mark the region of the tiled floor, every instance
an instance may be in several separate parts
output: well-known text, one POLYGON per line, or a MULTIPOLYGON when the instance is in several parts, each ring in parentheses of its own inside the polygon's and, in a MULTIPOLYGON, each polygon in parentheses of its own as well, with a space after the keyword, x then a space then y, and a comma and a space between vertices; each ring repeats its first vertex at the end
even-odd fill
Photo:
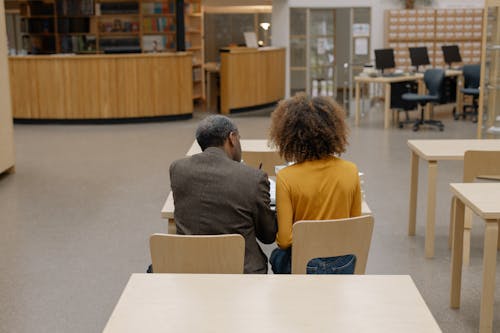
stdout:
MULTIPOLYGON (((196 113, 193 120, 159 123, 108 125, 15 125, 15 137, 17 158, 15 175, 0 176, 0 332, 101 332, 131 273, 144 271, 149 263, 148 237, 152 233, 166 231, 166 221, 160 218, 160 210, 169 190, 168 166, 175 159, 182 157, 190 147, 197 122, 206 113, 196 113)), ((445 123, 445 132, 425 128, 415 133, 409 128, 383 130, 382 107, 376 104, 364 117, 359 128, 352 127, 350 145, 346 158, 355 162, 365 174, 366 199, 374 213, 376 223, 367 270, 367 274, 410 274, 444 332, 476 332, 478 328, 481 278, 482 224, 476 223, 473 230, 471 265, 464 269, 461 310, 449 309, 450 252, 447 247, 450 194, 447 183, 461 180, 462 169, 459 162, 440 162, 438 180, 436 243, 436 258, 431 260, 424 259, 424 227, 426 181, 426 168, 421 164, 416 238, 407 236, 409 177, 409 153, 406 143, 408 139, 445 138, 475 138, 475 125, 468 121, 453 121, 447 109, 436 113, 445 123)), ((243 138, 267 138, 269 123, 269 110, 233 115, 243 138)), ((500 292, 496 293, 494 331, 500 332, 500 292)), ((500 278, 497 278, 497 291, 500 290, 500 278)))

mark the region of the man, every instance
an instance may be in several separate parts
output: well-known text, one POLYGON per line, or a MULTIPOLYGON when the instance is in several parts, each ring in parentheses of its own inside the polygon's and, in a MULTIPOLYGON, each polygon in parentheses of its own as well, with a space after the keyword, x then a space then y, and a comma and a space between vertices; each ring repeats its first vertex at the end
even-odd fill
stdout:
POLYGON ((267 245, 275 241, 277 229, 275 214, 270 208, 269 182, 265 173, 241 163, 241 149, 238 130, 234 123, 225 116, 215 115, 206 118, 200 122, 196 132, 196 139, 202 150, 201 153, 173 162, 170 167, 170 177, 175 207, 174 216, 178 234, 206 235, 211 234, 241 234, 245 239, 245 256, 244 273, 267 273, 267 258, 258 244, 256 238, 267 245))

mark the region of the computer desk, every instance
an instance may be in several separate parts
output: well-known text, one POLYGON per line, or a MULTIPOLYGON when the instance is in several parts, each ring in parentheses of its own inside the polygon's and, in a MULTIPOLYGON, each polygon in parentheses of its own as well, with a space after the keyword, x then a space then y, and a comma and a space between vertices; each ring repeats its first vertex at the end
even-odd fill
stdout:
MULTIPOLYGON (((425 86, 422 73, 417 73, 415 74, 410 74, 399 76, 378 76, 374 77, 368 76, 356 76, 355 78, 355 126, 359 126, 360 116, 361 111, 360 104, 360 94, 361 84, 368 84, 370 83, 383 84, 384 88, 384 129, 389 128, 391 121, 391 110, 390 106, 391 96, 391 84, 393 83, 409 81, 418 81, 418 90, 419 94, 423 94, 425 91, 425 86)), ((462 103, 463 105, 461 89, 463 78, 463 73, 459 70, 446 70, 445 75, 448 77, 457 77, 456 107, 458 111, 462 109, 462 103)))

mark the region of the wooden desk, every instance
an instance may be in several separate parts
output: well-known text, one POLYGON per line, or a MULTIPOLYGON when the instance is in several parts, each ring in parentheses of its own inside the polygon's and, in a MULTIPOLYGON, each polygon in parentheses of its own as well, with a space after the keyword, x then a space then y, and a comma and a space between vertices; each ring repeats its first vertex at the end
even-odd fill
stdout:
POLYGON ((60 55, 14 56, 10 57, 10 72, 11 92, 14 118, 19 119, 88 120, 158 117, 162 116, 191 117, 193 111, 192 90, 192 54, 185 52, 172 53, 127 54, 101 55, 60 55))
MULTIPOLYGON (((356 83, 355 88, 355 126, 359 126, 360 116, 361 111, 360 106, 360 84, 376 83, 384 85, 384 127, 385 129, 389 128, 391 119, 391 110, 390 106, 391 96, 391 83, 410 81, 418 81, 419 87, 419 93, 424 93, 425 86, 423 80, 423 74, 417 72, 417 74, 389 77, 384 77, 380 76, 376 77, 364 76, 357 76, 354 78, 356 83)), ((458 113, 462 108, 462 101, 461 84, 457 81, 456 109, 458 113)), ((451 77, 455 76, 461 78, 463 72, 455 70, 446 70, 446 76, 451 77)))
MULTIPOLYGON (((172 191, 170 191, 161 211, 161 217, 168 220, 167 233, 172 234, 176 234, 176 228, 174 216, 175 207, 173 197, 172 191)), ((371 209, 364 200, 362 203, 362 215, 371 215, 372 213, 371 209)))
POLYGON ((500 236, 499 230, 500 214, 500 184, 496 183, 465 183, 463 184, 450 184, 452 192, 457 199, 455 211, 455 226, 453 237, 451 280, 450 307, 454 308, 460 308, 463 244, 462 240, 464 231, 464 216, 465 206, 469 207, 472 211, 483 219, 486 225, 484 236, 483 265, 483 281, 481 297, 480 318, 480 333, 492 332, 493 319, 496 265, 497 248, 500 244, 498 240, 500 236))
POLYGON ((220 79, 221 113, 227 114, 233 109, 237 109, 258 106, 276 102, 285 97, 285 71, 286 53, 285 48, 270 48, 230 48, 224 49, 221 53, 220 79))
POLYGON ((441 331, 410 276, 342 275, 229 275, 173 274, 133 274, 130 279, 103 332, 108 333, 121 332, 211 332, 272 333, 285 331, 290 333, 317 332, 383 332, 428 333, 441 331))
MULTIPOLYGON (((240 140, 242 149, 242 158, 246 164, 258 168, 262 162, 262 170, 268 173, 269 176, 275 176, 275 165, 285 164, 275 149, 270 147, 267 140, 255 139, 251 139, 247 140, 240 140)), ((172 191, 170 191, 161 211, 161 217, 168 220, 168 233, 176 234, 176 228, 174 218, 174 211, 175 209, 172 191)), ((190 156, 202 152, 198 144, 195 140, 185 156, 190 156)), ((366 202, 362 202, 362 213, 367 215, 372 213, 366 202)))
POLYGON ((472 139, 470 140, 409 140, 408 143, 411 153, 411 168, 410 187, 409 210, 409 219, 408 234, 411 236, 415 235, 417 198, 419 170, 418 171, 419 159, 420 158, 428 162, 428 187, 425 247, 425 254, 428 259, 434 257, 434 240, 436 196, 437 162, 440 160, 453 160, 462 161, 466 150, 500 150, 500 140, 486 140, 472 139))

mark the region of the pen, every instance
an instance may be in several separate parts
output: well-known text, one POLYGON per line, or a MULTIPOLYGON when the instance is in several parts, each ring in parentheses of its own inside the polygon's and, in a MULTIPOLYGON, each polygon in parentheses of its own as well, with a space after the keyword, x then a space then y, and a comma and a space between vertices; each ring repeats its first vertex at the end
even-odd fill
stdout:
POLYGON ((262 161, 259 165, 259 171, 262 167, 262 161))

